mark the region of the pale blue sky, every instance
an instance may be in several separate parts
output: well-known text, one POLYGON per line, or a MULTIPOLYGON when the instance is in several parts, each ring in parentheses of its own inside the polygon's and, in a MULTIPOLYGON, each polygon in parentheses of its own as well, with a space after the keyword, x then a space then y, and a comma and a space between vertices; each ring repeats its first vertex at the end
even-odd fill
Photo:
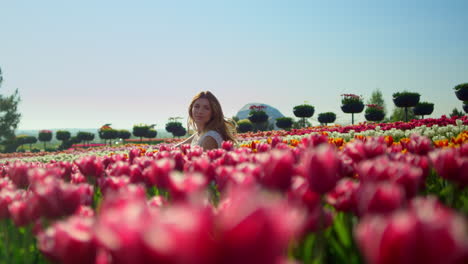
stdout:
MULTIPOLYGON (((245 104, 251 102, 267 103, 277 108, 286 116, 293 116, 292 107, 306 101, 316 107, 316 113, 332 111, 338 114, 338 123, 350 123, 350 116, 340 111, 340 93, 353 93, 369 97, 374 89, 381 88, 388 110, 394 108, 390 98, 393 92, 408 90, 422 93, 422 100, 436 103, 433 118, 448 113, 455 107, 461 109, 461 102, 456 99, 452 87, 468 80, 468 1, 255 1, 251 0, 223 1, 45 1, 0 0, 0 64, 5 78, 0 93, 9 94, 18 87, 22 100, 19 111, 23 114, 19 129, 74 128, 96 128, 105 123, 112 123, 115 128, 129 129, 136 123, 155 123, 160 130, 170 116, 187 117, 187 105, 198 91, 210 90, 220 99, 226 116, 232 116, 245 104)), ((363 114, 358 114, 355 120, 364 121, 363 114)))

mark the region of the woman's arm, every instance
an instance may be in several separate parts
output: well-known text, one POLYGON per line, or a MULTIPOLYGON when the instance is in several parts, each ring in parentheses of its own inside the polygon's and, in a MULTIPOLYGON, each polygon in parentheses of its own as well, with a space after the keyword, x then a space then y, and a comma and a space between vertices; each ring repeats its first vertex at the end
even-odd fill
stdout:
POLYGON ((194 133, 193 135, 181 142, 180 142, 173 147, 179 147, 184 144, 190 144, 192 141, 195 135, 194 133))

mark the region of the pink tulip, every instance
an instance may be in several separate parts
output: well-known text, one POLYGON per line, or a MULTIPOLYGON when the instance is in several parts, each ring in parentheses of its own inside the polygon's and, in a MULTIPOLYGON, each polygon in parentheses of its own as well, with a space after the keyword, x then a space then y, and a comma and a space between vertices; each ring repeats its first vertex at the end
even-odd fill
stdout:
POLYGON ((149 263, 143 246, 143 236, 154 221, 146 204, 146 195, 144 189, 139 187, 129 185, 125 190, 120 190, 116 192, 109 192, 103 200, 95 225, 95 233, 98 245, 104 248, 110 255, 114 264, 149 263))
POLYGON ((92 190, 89 185, 81 185, 67 184, 61 180, 46 174, 45 170, 38 169, 40 170, 33 170, 30 177, 32 179, 36 179, 31 187, 38 204, 39 209, 42 215, 49 218, 55 218, 67 215, 73 214, 82 202, 85 202, 90 200, 92 196, 92 190))
POLYGON ((167 200, 162 196, 157 196, 159 195, 152 197, 147 203, 149 208, 160 208, 168 204, 167 200))
POLYGON ((197 172, 203 174, 206 178, 208 182, 214 179, 215 172, 215 168, 208 158, 204 157, 200 157, 198 158, 194 158, 192 161, 185 163, 184 170, 184 172, 197 172))
POLYGON ((405 190, 406 196, 409 198, 414 197, 423 185, 423 172, 421 169, 404 162, 391 161, 386 157, 380 157, 375 159, 362 162, 358 166, 358 171, 361 181, 368 182, 389 181, 401 185, 405 190))
POLYGON ((311 190, 320 194, 324 194, 334 188, 336 184, 342 176, 341 174, 342 166, 341 160, 338 155, 335 149, 329 145, 321 145, 305 152, 300 162, 300 165, 303 176, 308 179, 311 190))
POLYGON ((87 156, 81 158, 76 161, 75 162, 82 174, 87 178, 90 183, 94 183, 96 178, 102 177, 104 173, 104 169, 105 167, 101 159, 101 158, 94 156, 87 156))
POLYGON ((48 257, 52 260, 62 263, 74 264, 89 263, 94 263, 96 256, 96 244, 93 231, 94 219, 89 217, 72 216, 65 221, 57 222, 50 227, 44 232, 38 235, 38 248, 48 257))
POLYGON ((7 170, 7 174, 8 176, 11 180, 17 187, 18 188, 25 188, 29 186, 28 174, 27 174, 29 167, 30 169, 29 164, 19 161, 18 161, 8 166, 7 170))
POLYGON ((359 215, 374 214, 388 214, 400 208, 405 205, 406 201, 405 196, 404 189, 398 185, 388 182, 380 182, 378 183, 362 183, 357 191, 357 199, 358 211, 359 215))
POLYGON ((217 253, 216 248, 214 229, 214 219, 212 211, 207 208, 198 208, 193 206, 183 205, 178 205, 161 210, 153 220, 154 221, 148 229, 143 234, 144 245, 148 258, 148 263, 171 263, 175 264, 190 263, 198 264, 215 263, 217 253))
POLYGON ((403 148, 405 148, 411 153, 419 155, 426 155, 431 151, 433 150, 432 142, 429 138, 415 134, 410 135, 410 141, 408 142, 404 141, 400 141, 400 144, 401 142, 403 148))
POLYGON ((332 191, 327 194, 326 199, 327 203, 333 206, 339 211, 352 212, 357 213, 357 195, 359 188, 359 183, 353 180, 348 178, 344 178, 338 182, 336 186, 332 191))
POLYGON ((453 181, 464 187, 468 186, 468 157, 460 155, 456 150, 452 149, 443 149, 432 152, 430 155, 431 160, 436 171, 440 177, 453 181))
POLYGON ((195 196, 204 196, 204 192, 208 184, 206 177, 199 173, 187 173, 183 174, 179 172, 174 172, 169 174, 169 184, 168 189, 172 199, 176 201, 184 201, 195 196))
POLYGON ((216 263, 225 263, 229 264, 240 263, 274 263, 276 259, 282 256, 285 251, 290 240, 298 236, 303 228, 305 217, 304 212, 293 208, 282 201, 271 197, 264 196, 255 189, 249 188, 234 188, 230 192, 225 200, 222 201, 219 207, 219 214, 217 218, 217 231, 219 239, 219 245, 217 251, 219 258, 216 263))
POLYGON ((167 189, 169 186, 169 174, 174 170, 175 164, 174 160, 166 158, 154 161, 143 171, 143 178, 145 179, 145 183, 149 186, 156 186, 159 188, 167 189))
POLYGON ((130 184, 130 178, 126 177, 127 176, 124 176, 120 177, 106 177, 99 181, 99 185, 101 189, 104 194, 108 191, 111 190, 117 190, 129 184, 130 184))
POLYGON ((356 229, 356 238, 358 243, 367 262, 371 264, 402 263, 418 263, 437 264, 466 263, 468 254, 468 235, 466 223, 462 216, 457 215, 449 209, 445 208, 434 199, 430 198, 418 198, 412 201, 409 208, 405 210, 398 211, 387 217, 375 216, 367 217, 360 222, 356 229))
POLYGON ((136 157, 140 157, 141 153, 141 150, 138 148, 134 148, 129 151, 129 162, 132 164, 136 157))
POLYGON ((327 144, 328 142, 328 136, 321 134, 313 134, 307 137, 303 137, 301 141, 302 145, 306 148, 314 148, 321 144, 327 144))
POLYGON ((379 137, 373 138, 368 139, 364 142, 359 140, 354 141, 350 143, 346 144, 343 150, 343 154, 351 158, 356 164, 364 160, 370 159, 382 155, 386 153, 387 145, 383 137, 379 137))
POLYGON ((130 172, 131 174, 129 163, 122 161, 118 161, 118 162, 111 164, 106 170, 106 174, 109 176, 117 177, 124 176, 130 176, 130 172))
POLYGON ((261 163, 262 172, 258 178, 260 183, 266 187, 269 188, 281 191, 285 191, 289 189, 294 172, 294 158, 293 154, 289 151, 273 150, 266 154, 265 155, 263 160, 261 163))
POLYGON ((222 144, 221 148, 227 151, 232 151, 234 149, 234 145, 232 141, 224 141, 222 144))

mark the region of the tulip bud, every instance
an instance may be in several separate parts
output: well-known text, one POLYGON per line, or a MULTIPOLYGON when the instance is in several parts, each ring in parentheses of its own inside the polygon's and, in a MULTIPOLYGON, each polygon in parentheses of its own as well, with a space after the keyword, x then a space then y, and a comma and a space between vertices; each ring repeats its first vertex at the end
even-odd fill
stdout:
POLYGON ((342 165, 341 160, 333 147, 326 145, 322 145, 306 152, 300 162, 300 165, 303 176, 307 178, 310 186, 311 190, 320 194, 324 194, 333 189, 340 178, 342 177, 341 172, 342 165))
POLYGON ((361 183, 357 194, 357 198, 358 212, 360 215, 371 214, 388 214, 400 208, 404 205, 405 201, 405 194, 403 189, 398 185, 387 182, 382 182, 380 183, 361 183))
POLYGON ((386 217, 377 216, 367 217, 362 220, 356 228, 356 239, 367 262, 371 264, 390 263, 425 263, 432 264, 445 263, 449 264, 466 263, 468 252, 468 234, 465 221, 462 216, 456 215, 455 213, 439 204, 435 199, 429 198, 417 198, 411 202, 409 208, 405 210, 398 211, 386 217))
POLYGON ((7 167, 7 174, 8 176, 11 180, 17 187, 18 188, 24 188, 28 187, 29 184, 28 175, 27 173, 29 168, 28 164, 20 161, 17 161, 7 167))
POLYGON ((93 231, 94 219, 89 217, 72 216, 65 221, 55 223, 44 232, 38 235, 38 247, 46 256, 55 261, 62 263, 76 264, 87 263, 94 263, 96 256, 96 244, 93 231))

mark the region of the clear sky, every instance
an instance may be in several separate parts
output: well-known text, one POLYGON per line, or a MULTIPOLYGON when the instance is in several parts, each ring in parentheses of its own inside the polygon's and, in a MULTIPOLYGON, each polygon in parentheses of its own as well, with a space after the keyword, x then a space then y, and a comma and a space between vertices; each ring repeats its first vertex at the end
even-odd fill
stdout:
MULTIPOLYGON (((0 66, 3 71, 4 80, 0 93, 9 94, 18 87, 22 100, 19 109, 22 114, 20 129, 74 128, 97 128, 109 122, 117 129, 130 129, 136 123, 158 124, 156 128, 162 129, 168 118, 176 116, 187 117, 187 107, 192 97, 200 90, 210 90, 219 98, 226 116, 234 116, 243 105, 252 102, 268 103, 287 116, 293 116, 293 106, 306 102, 315 106, 316 113, 332 111, 337 114, 339 123, 350 122, 350 116, 340 111, 340 93, 354 93, 368 98, 377 87, 382 91, 389 111, 393 108, 392 93, 404 90, 419 92, 422 100, 435 103, 434 117, 450 113, 454 107, 461 109, 461 102, 457 100, 452 89, 455 85, 468 81, 468 1, 376 1, 248 0, 224 1, 220 0, 152 1, 50 1, 0 0, 0 66)), ((357 114, 356 121, 364 121, 363 114, 357 114)))

